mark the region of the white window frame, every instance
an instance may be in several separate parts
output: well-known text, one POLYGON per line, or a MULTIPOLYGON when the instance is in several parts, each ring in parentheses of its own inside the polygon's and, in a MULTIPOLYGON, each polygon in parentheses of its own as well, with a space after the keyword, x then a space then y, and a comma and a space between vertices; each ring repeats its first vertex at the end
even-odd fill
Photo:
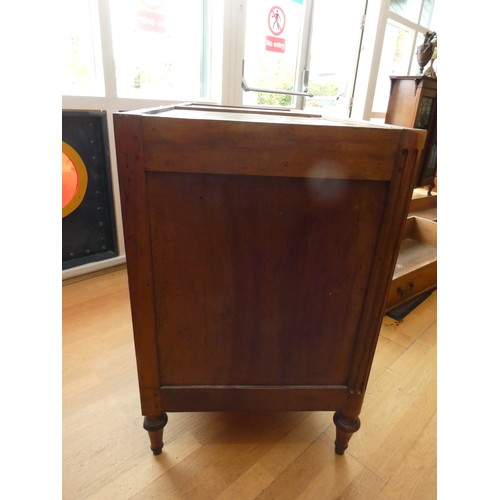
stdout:
MULTIPOLYGON (((374 100, 387 22, 392 20, 410 29, 414 33, 412 43, 412 55, 416 50, 416 42, 419 34, 425 34, 428 28, 413 22, 389 10, 391 0, 368 0, 365 29, 358 70, 356 89, 351 117, 362 120, 385 119, 386 112, 373 112, 374 100)), ((406 74, 410 73, 412 61, 410 59, 406 74)), ((423 6, 422 0, 421 11, 423 6)))

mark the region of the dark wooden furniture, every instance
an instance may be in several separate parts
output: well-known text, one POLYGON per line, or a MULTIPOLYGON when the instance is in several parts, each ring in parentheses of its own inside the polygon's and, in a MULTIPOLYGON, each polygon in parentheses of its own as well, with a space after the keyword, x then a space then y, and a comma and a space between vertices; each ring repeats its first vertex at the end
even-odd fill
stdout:
POLYGON ((154 454, 161 453, 168 412, 256 410, 333 410, 337 432, 334 451, 342 455, 352 434, 360 428, 359 416, 410 202, 415 170, 425 139, 425 131, 326 120, 318 116, 282 111, 187 104, 164 108, 115 113, 114 121, 131 305, 142 411, 154 454))
POLYGON ((404 127, 424 129, 428 131, 426 142, 416 178, 416 186, 428 186, 429 195, 434 187, 437 165, 437 80, 424 76, 391 76, 391 88, 385 123, 398 125, 404 127))

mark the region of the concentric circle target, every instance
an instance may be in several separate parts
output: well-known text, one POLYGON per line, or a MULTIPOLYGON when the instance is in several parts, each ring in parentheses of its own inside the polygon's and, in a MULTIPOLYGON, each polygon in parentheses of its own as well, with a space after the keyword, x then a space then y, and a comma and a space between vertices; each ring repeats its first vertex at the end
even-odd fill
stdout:
POLYGON ((88 181, 88 176, 86 167, 82 159, 76 150, 67 143, 62 140, 62 217, 64 218, 74 211, 82 202, 86 192, 88 181))

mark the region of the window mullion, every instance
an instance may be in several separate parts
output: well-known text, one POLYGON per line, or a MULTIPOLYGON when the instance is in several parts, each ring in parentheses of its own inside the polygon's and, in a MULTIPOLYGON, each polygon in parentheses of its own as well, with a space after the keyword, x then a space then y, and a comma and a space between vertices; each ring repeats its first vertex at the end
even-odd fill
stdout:
POLYGON ((99 10, 99 18, 101 34, 101 50, 103 63, 105 92, 106 97, 114 99, 117 97, 116 74, 115 68, 111 26, 111 20, 109 0, 98 0, 99 10))
POLYGON ((222 88, 221 103, 227 105, 243 105, 243 94, 241 86, 242 63, 245 51, 245 28, 246 0, 224 0, 224 30, 222 74, 222 88))
POLYGON ((420 32, 425 32, 427 28, 421 25, 422 24, 415 23, 402 16, 395 13, 389 10, 388 12, 387 19, 393 20, 406 27, 415 31, 420 32))

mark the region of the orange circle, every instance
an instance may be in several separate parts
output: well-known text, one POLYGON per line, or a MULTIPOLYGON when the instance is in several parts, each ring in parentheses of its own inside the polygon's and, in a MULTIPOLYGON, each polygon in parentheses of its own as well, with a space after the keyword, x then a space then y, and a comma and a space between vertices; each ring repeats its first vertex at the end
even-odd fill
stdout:
POLYGON ((74 164, 68 156, 62 151, 62 206, 63 208, 67 206, 69 202, 73 199, 77 192, 78 184, 78 173, 76 168, 74 164))
POLYGON ((86 192, 88 181, 88 176, 86 167, 82 159, 75 149, 63 141, 62 144, 62 217, 64 218, 75 210, 82 202, 86 192))

